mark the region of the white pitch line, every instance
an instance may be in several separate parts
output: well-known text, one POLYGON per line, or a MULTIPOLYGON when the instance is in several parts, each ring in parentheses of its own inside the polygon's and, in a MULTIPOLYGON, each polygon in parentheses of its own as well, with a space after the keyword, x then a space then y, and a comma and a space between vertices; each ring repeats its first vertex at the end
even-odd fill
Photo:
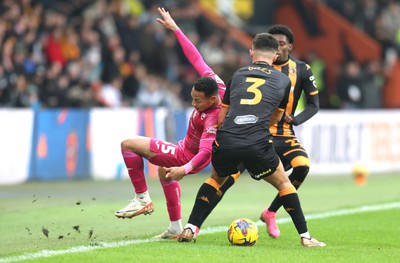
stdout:
MULTIPOLYGON (((21 261, 40 258, 46 258, 61 255, 86 252, 104 248, 122 247, 132 245, 154 242, 159 242, 165 240, 153 239, 143 239, 141 240, 133 240, 114 242, 107 243, 105 242, 97 242, 96 244, 89 246, 80 246, 62 250, 44 250, 34 253, 25 254, 17 256, 13 256, 4 258, 0 258, 0 263, 16 262, 21 261)), ((345 209, 321 213, 313 214, 306 216, 306 220, 320 219, 353 214, 375 211, 379 211, 400 208, 400 202, 395 202, 378 205, 362 206, 357 208, 345 209)), ((200 230, 202 234, 209 234, 219 232, 227 231, 227 226, 218 226, 216 227, 211 227, 200 230)), ((285 218, 277 219, 277 223, 280 224, 291 222, 291 219, 289 217, 285 218)), ((258 220, 257 225, 263 225, 264 223, 258 220)))

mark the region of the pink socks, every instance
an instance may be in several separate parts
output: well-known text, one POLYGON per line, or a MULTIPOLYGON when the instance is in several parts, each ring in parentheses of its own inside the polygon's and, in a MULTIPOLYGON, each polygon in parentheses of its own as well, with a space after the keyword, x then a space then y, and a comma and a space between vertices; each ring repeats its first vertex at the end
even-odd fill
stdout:
POLYGON ((178 181, 172 180, 160 180, 160 182, 163 188, 164 194, 166 198, 166 203, 170 219, 170 221, 175 221, 181 219, 181 205, 180 201, 181 191, 178 181))
POLYGON ((143 158, 129 150, 122 150, 122 155, 129 174, 129 176, 134 187, 136 193, 142 193, 146 191, 147 191, 147 186, 143 170, 144 170, 144 167, 143 158))

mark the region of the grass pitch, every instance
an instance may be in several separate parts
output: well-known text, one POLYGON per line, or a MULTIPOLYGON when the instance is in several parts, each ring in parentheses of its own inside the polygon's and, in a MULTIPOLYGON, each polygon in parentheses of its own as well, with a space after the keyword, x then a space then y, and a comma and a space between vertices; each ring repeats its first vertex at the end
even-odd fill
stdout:
MULTIPOLYGON (((399 237, 400 229, 398 222, 400 215, 400 174, 371 175, 365 186, 356 186, 350 176, 310 176, 299 191, 300 197, 311 234, 327 244, 326 248, 304 248, 300 246, 297 232, 282 208, 278 213, 278 220, 281 231, 281 237, 275 240, 268 237, 264 228, 258 220, 259 214, 270 202, 277 192, 265 182, 254 181, 245 173, 227 193, 222 201, 206 221, 196 243, 179 243, 173 240, 157 242, 150 238, 163 232, 169 224, 162 188, 157 180, 148 179, 149 189, 156 210, 151 216, 139 216, 133 219, 118 219, 113 216, 115 211, 125 206, 133 195, 133 189, 129 181, 106 181, 37 182, 8 186, 0 186, 0 262, 120 262, 125 261, 136 262, 290 262, 396 262, 400 257, 399 237), (235 247, 230 245, 227 239, 226 231, 230 223, 238 217, 247 217, 259 223, 260 237, 256 245, 252 247, 235 247)), ((182 182, 183 225, 187 222, 198 188, 209 175, 187 176, 182 182)))

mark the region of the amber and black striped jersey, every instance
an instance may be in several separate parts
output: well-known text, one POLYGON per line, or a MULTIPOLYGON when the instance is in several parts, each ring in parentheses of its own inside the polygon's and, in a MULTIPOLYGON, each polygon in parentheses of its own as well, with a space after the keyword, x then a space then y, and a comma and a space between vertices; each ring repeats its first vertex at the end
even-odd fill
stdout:
POLYGON ((291 82, 291 88, 288 101, 285 110, 285 114, 290 115, 294 115, 299 100, 302 92, 304 92, 307 103, 306 107, 300 114, 295 117, 295 121, 290 124, 284 121, 284 116, 277 124, 270 128, 270 132, 275 136, 288 136, 290 137, 295 136, 293 125, 299 125, 309 119, 317 113, 319 108, 319 100, 317 87, 313 73, 309 65, 299 60, 289 57, 289 60, 279 65, 274 64, 273 67, 288 76, 291 82))
POLYGON ((269 124, 271 116, 277 107, 284 110, 288 102, 288 98, 290 89, 290 81, 287 76, 265 63, 258 63, 243 67, 236 71, 228 85, 222 102, 224 107, 230 107, 223 124, 217 133, 217 143, 226 147, 238 147, 251 145, 268 142, 268 139, 272 137, 269 131, 269 124))

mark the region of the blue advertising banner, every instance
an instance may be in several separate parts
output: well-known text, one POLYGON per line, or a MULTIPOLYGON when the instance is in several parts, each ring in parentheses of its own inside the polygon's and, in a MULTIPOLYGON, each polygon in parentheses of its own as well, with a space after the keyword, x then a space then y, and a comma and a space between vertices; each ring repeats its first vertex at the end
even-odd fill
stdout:
POLYGON ((89 124, 89 112, 85 110, 59 109, 55 110, 40 110, 35 113, 34 132, 33 136, 30 172, 30 180, 54 180, 80 178, 90 178, 89 161, 90 144, 88 128, 89 124))

